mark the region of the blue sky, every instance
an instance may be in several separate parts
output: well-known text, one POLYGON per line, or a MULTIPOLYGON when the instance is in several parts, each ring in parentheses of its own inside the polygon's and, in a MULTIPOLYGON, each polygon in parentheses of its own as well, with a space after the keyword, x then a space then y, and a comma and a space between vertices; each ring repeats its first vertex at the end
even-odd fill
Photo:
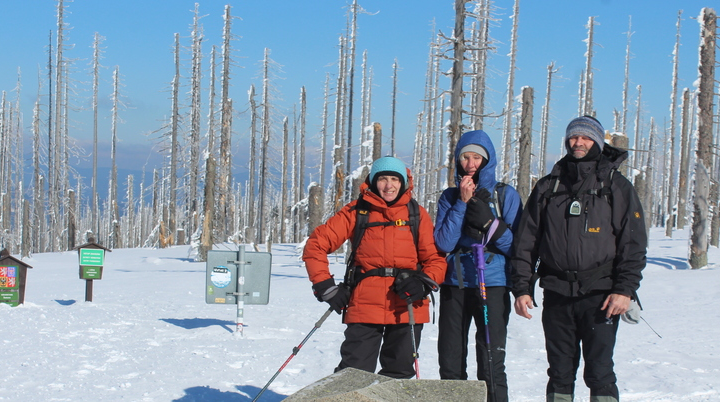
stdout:
MULTIPOLYGON (((558 152, 566 123, 577 114, 578 78, 584 66, 588 17, 594 16, 598 24, 595 31, 595 104, 599 118, 606 128, 613 128, 613 109, 621 109, 624 65, 629 19, 632 15, 630 119, 635 117, 636 84, 643 87, 643 120, 646 133, 652 116, 660 124, 669 117, 672 64, 678 10, 683 9, 681 36, 679 89, 692 86, 697 77, 699 27, 696 18, 709 1, 571 0, 541 1, 521 0, 520 9, 515 94, 524 86, 535 87, 535 127, 539 132, 540 108, 544 101, 548 63, 554 62, 560 69, 553 81, 550 154, 558 152)), ((174 33, 180 33, 183 46, 188 46, 195 1, 179 0, 126 0, 120 1, 66 0, 66 21, 70 27, 66 43, 74 45, 65 55, 75 60, 73 77, 77 82, 76 107, 86 109, 72 112, 73 126, 70 134, 89 150, 92 137, 89 66, 94 32, 105 37, 102 76, 100 122, 101 153, 106 155, 110 132, 110 103, 112 70, 118 65, 122 78, 122 93, 128 109, 121 111, 119 158, 120 168, 137 169, 151 159, 155 131, 163 125, 171 106, 169 88, 174 72, 172 48, 174 33)), ((338 36, 345 30, 348 0, 276 1, 231 1, 199 0, 205 38, 202 51, 209 55, 211 45, 221 45, 222 16, 225 3, 233 6, 234 58, 231 95, 238 113, 245 110, 249 85, 261 86, 260 64, 265 47, 270 49, 272 59, 281 66, 274 83, 278 98, 278 121, 285 115, 291 115, 302 86, 306 87, 309 104, 308 136, 315 137, 320 125, 323 89, 326 73, 335 78, 338 36)), ((381 122, 389 136, 393 61, 397 58, 400 69, 397 120, 398 154, 410 155, 417 113, 421 111, 429 44, 433 36, 433 25, 450 36, 454 22, 453 0, 421 0, 411 1, 363 0, 358 3, 369 13, 358 16, 358 68, 362 51, 367 49, 369 63, 373 69, 373 120, 381 122)), ((48 34, 56 29, 56 2, 52 0, 0 0, 0 88, 14 101, 18 67, 22 74, 21 102, 28 136, 38 85, 38 74, 46 75, 48 34)), ((497 52, 491 56, 489 109, 497 113, 504 107, 513 1, 495 1, 497 19, 490 34, 497 42, 497 52)), ((241 113, 234 119, 235 144, 240 144, 248 138, 248 122, 241 113)), ((486 129, 498 146, 502 121, 486 120, 486 129)), ((189 76, 189 54, 186 48, 183 57, 183 77, 189 76)), ((209 56, 203 63, 206 78, 202 85, 207 90, 209 56)), ((241 159, 247 151, 239 145, 233 152, 241 159)), ((90 158, 83 159, 81 165, 89 166, 90 158)), ((385 141, 384 154, 389 151, 389 141, 385 141)), ((109 161, 101 156, 101 164, 109 165, 109 161)), ((361 85, 358 71, 355 85, 361 85)), ((449 88, 447 78, 441 85, 449 88)))

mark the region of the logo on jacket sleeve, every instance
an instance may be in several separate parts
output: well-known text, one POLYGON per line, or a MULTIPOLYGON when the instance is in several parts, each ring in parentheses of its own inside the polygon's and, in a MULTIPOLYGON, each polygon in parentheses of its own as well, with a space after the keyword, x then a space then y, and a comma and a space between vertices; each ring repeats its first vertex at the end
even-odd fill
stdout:
POLYGON ((588 232, 595 233, 600 233, 600 227, 592 228, 591 226, 589 229, 588 227, 588 232))

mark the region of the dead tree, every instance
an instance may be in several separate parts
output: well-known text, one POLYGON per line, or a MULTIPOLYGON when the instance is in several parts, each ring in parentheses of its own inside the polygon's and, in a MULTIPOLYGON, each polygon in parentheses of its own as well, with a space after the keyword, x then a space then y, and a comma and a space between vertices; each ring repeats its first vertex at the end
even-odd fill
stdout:
POLYGON ((191 234, 196 230, 198 209, 198 197, 197 193, 198 189, 199 173, 201 171, 200 160, 201 100, 202 94, 201 90, 202 68, 202 48, 203 34, 201 25, 199 23, 199 4, 196 2, 195 6, 191 36, 192 40, 192 46, 190 96, 190 130, 188 142, 189 153, 189 157, 187 173, 188 178, 185 196, 186 203, 185 208, 185 224, 187 231, 191 234))
POLYGON ((503 154, 502 161, 502 177, 507 181, 511 176, 511 163, 513 147, 513 136, 514 82, 516 66, 517 48, 517 38, 519 15, 519 0, 515 0, 513 10, 513 26, 511 35, 510 52, 510 67, 508 73, 508 79, 506 91, 506 101, 504 114, 502 145, 501 145, 503 154))
POLYGON ((690 113, 690 94, 688 88, 683 89, 683 95, 681 119, 681 138, 680 161, 680 168, 678 178, 678 193, 677 228, 684 229, 687 222, 687 204, 690 155, 689 151, 690 147, 689 122, 691 118, 690 113))
MULTIPOLYGON (((629 16, 629 20, 627 36, 627 41, 625 62, 624 79, 623 86, 622 107, 622 111, 620 127, 622 133, 627 136, 627 120, 629 96, 628 94, 629 84, 629 77, 630 55, 631 55, 630 50, 631 38, 633 34, 631 29, 632 23, 632 16, 629 16)), ((633 153, 633 159, 635 154, 633 153)))
POLYGON ((672 85, 670 110, 671 114, 670 121, 670 138, 668 143, 669 149, 669 155, 670 159, 668 165, 669 172, 667 190, 667 220, 665 224, 666 229, 665 234, 668 237, 672 237, 672 230, 675 225, 675 220, 674 209, 675 205, 673 192, 675 187, 674 179, 675 171, 675 152, 676 122, 677 100, 678 77, 679 59, 680 31, 682 10, 678 11, 676 40, 673 53, 673 68, 672 85))
POLYGON ((216 173, 215 162, 211 154, 207 156, 206 163, 206 172, 204 192, 204 198, 202 226, 200 240, 200 245, 198 249, 198 261, 207 261, 207 252, 212 249, 214 241, 214 223, 215 187, 216 173))
POLYGON ((228 235, 228 229, 227 225, 231 214, 232 205, 229 199, 232 187, 232 157, 231 148, 232 126, 232 100, 229 95, 230 83, 231 49, 231 43, 232 35, 231 31, 232 21, 232 17, 230 13, 231 5, 225 5, 222 54, 221 91, 221 101, 220 154, 220 161, 218 171, 218 202, 217 207, 220 214, 219 221, 222 226, 220 229, 223 235, 228 235))
MULTIPOLYGON (((451 84, 450 119, 448 130, 448 148, 454 150, 454 149, 462 133, 463 128, 462 121, 463 97, 463 86, 465 51, 465 39, 464 35, 466 10, 465 5, 470 0, 455 0, 455 22, 452 40, 453 40, 453 60, 451 84)), ((448 169, 447 186, 455 186, 455 161, 453 152, 448 152, 448 156, 447 165, 448 169)))
POLYGON ((710 224, 709 219, 709 207, 710 173, 712 165, 713 127, 713 109, 715 70, 715 57, 717 22, 715 10, 704 7, 699 18, 700 28, 700 50, 698 90, 698 125, 697 130, 698 136, 695 181, 694 209, 689 262, 692 269, 697 269, 707 266, 707 255, 710 224))
POLYGON ((586 27, 588 31, 585 73, 583 77, 583 83, 584 91, 582 99, 582 111, 581 115, 589 115, 594 116, 595 114, 593 103, 593 74, 592 61, 594 53, 593 51, 594 41, 594 30, 595 22, 594 17, 590 17, 586 27))
POLYGON ((545 103, 542 109, 541 125, 540 140, 540 144, 537 167, 537 173, 539 177, 543 177, 545 174, 547 163, 547 145, 549 129, 550 104, 552 85, 552 75, 560 70, 558 69, 554 69, 554 62, 547 66, 548 71, 545 103))
POLYGON ((522 90, 522 106, 520 126, 519 152, 517 180, 517 188, 520 198, 523 203, 527 200, 531 190, 530 169, 531 164, 532 142, 532 123, 534 96, 534 91, 532 87, 524 87, 522 90))

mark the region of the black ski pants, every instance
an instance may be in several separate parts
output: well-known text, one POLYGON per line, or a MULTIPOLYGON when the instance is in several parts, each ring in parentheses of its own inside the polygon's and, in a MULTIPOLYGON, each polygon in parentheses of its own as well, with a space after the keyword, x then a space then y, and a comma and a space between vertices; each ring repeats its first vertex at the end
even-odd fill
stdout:
POLYGON ((618 399, 618 393, 615 374, 613 370, 613 353, 620 316, 614 316, 609 319, 605 318, 605 313, 601 308, 607 294, 595 292, 581 297, 567 297, 547 289, 544 293, 542 321, 545 334, 547 355, 549 365, 548 376, 547 395, 551 393, 573 395, 577 371, 582 353, 585 365, 583 377, 586 384, 591 391, 591 396, 611 396, 618 399))
MULTIPOLYGON (((340 348, 341 361, 335 372, 349 367, 374 373, 377 365, 378 357, 380 362, 381 368, 378 374, 393 378, 404 379, 413 378, 416 374, 414 367, 414 360, 412 344, 411 329, 409 324, 395 324, 389 325, 352 323, 347 325, 345 332, 345 339, 340 348)), ((414 324, 415 343, 418 348, 420 343, 422 324, 414 324)))
MULTIPOLYGON (((465 288, 461 289, 456 286, 442 285, 440 291, 438 352, 439 356, 439 373, 441 379, 450 379, 467 380, 468 333, 473 319, 476 327, 475 340, 476 344, 477 378, 488 383, 488 390, 491 390, 484 312, 482 299, 478 288, 465 288)), ((493 365, 492 375, 494 383, 496 401, 508 401, 508 389, 505 365, 507 328, 511 307, 509 289, 505 287, 487 287, 488 325, 493 365)))

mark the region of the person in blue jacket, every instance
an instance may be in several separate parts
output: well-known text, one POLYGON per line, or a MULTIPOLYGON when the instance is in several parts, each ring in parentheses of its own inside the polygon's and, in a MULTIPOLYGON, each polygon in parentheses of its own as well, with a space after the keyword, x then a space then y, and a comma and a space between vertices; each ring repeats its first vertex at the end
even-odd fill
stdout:
POLYGON ((456 187, 447 188, 439 199, 434 236, 437 248, 447 254, 448 267, 445 279, 440 288, 438 349, 439 355, 439 371, 441 379, 467 380, 468 335, 471 322, 475 321, 476 356, 478 369, 477 379, 487 381, 489 392, 495 391, 487 400, 508 401, 508 389, 504 363, 508 319, 511 309, 510 294, 511 284, 510 269, 510 258, 514 231, 519 223, 522 210, 522 203, 516 190, 512 187, 496 181, 495 172, 497 161, 494 147, 488 135, 482 129, 463 133, 455 150, 456 172, 455 177, 456 187), (480 293, 477 265, 472 253, 472 245, 485 240, 495 219, 499 220, 496 230, 492 233, 485 249, 485 278, 488 312, 488 325, 493 367, 490 376, 483 305, 480 293))

